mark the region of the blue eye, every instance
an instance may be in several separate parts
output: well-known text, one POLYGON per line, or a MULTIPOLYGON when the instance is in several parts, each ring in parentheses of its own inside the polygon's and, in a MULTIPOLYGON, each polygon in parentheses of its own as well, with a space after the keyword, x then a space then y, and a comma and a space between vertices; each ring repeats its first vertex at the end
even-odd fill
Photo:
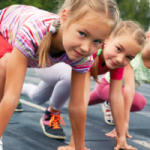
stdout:
POLYGON ((117 49, 120 53, 121 51, 121 50, 118 46, 117 49))
POLYGON ((83 32, 79 32, 82 37, 85 37, 87 35, 83 32))
POLYGON ((99 40, 95 40, 93 41, 97 44, 102 44, 103 42, 99 40))

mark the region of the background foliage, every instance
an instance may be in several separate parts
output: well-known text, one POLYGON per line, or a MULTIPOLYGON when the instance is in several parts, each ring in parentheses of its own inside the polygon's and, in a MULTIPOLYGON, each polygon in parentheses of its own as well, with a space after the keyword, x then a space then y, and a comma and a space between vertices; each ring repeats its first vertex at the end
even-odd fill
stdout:
POLYGON ((140 23, 145 29, 146 30, 148 30, 148 28, 150 25, 150 0, 117 0, 117 3, 119 7, 120 13, 120 17, 124 20, 128 20, 128 19, 136 21, 140 23))
MULTIPOLYGON (((116 0, 118 4, 120 11, 120 18, 123 20, 133 20, 138 22, 147 30, 150 25, 150 0, 116 0)), ((59 3, 65 1, 63 0, 0 0, 0 9, 2 9, 10 5, 15 4, 22 4, 31 5, 37 7, 41 9, 47 10, 51 12, 57 12, 58 4, 59 3)))

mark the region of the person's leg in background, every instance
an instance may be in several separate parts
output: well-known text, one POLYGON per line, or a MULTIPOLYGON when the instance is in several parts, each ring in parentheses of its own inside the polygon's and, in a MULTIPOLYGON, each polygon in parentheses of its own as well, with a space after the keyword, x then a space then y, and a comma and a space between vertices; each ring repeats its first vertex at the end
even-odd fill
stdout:
POLYGON ((104 75, 99 79, 99 83, 101 84, 98 84, 97 82, 96 87, 90 94, 90 98, 89 105, 93 105, 101 103, 104 103, 102 104, 102 108, 104 115, 104 119, 106 123, 110 125, 114 125, 114 122, 111 114, 111 110, 109 104, 109 90, 110 86, 108 82, 105 79, 105 75, 104 75))
POLYGON ((60 115, 61 111, 65 103, 69 98, 70 94, 71 72, 71 67, 68 65, 64 63, 59 63, 49 68, 40 69, 36 69, 36 72, 39 77, 42 81, 40 82, 38 86, 31 84, 25 84, 23 85, 22 94, 29 96, 31 100, 38 104, 41 104, 47 101, 51 102, 50 103, 50 106, 46 110, 43 116, 40 121, 44 134, 49 137, 54 138, 61 139, 65 139, 65 134, 62 129, 60 125, 62 117, 61 119, 60 115))
MULTIPOLYGON (((93 104, 103 103, 102 106, 102 108, 104 115, 105 122, 110 125, 114 125, 113 116, 112 118, 111 111, 109 103, 109 87, 110 87, 108 82, 105 79, 105 75, 103 76, 99 79, 100 84, 96 84, 96 88, 90 93, 90 100, 89 105, 95 105, 93 104)), ((140 94, 137 92, 136 91, 134 97, 133 102, 131 108, 131 112, 137 111, 141 111, 145 106, 146 105, 146 101, 145 97, 140 94)), ((122 87, 122 92, 124 91, 124 87, 122 87)))

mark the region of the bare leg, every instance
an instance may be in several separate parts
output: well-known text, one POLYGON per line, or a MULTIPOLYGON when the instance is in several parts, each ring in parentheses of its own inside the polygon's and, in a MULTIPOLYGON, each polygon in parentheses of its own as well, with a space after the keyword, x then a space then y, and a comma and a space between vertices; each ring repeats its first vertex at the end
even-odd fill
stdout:
POLYGON ((5 81, 6 75, 6 70, 7 62, 11 53, 6 53, 0 60, 0 103, 3 96, 4 92, 5 81))

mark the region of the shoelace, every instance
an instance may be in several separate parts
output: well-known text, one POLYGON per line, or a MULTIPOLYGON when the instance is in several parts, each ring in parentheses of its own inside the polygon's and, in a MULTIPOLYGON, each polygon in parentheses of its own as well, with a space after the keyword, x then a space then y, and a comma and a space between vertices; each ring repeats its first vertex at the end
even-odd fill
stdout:
POLYGON ((51 113, 52 116, 49 123, 50 128, 52 125, 53 129, 60 129, 60 124, 64 126, 65 124, 62 117, 61 118, 59 113, 59 115, 52 115, 51 113))

